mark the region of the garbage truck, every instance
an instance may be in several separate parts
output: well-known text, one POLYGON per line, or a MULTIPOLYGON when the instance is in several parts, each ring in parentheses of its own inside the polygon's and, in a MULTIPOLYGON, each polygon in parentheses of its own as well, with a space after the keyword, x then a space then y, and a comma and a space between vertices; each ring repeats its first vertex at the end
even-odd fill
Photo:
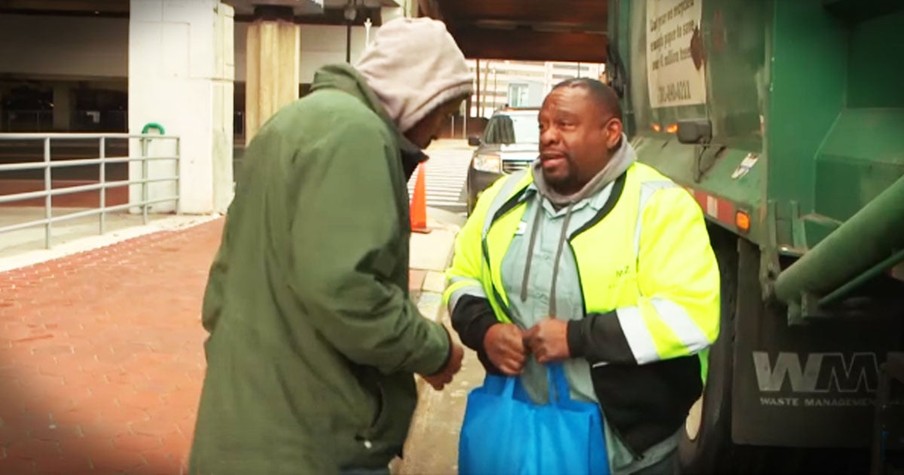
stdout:
POLYGON ((694 196, 706 217, 721 273, 721 327, 718 341, 708 350, 704 396, 691 408, 679 446, 680 463, 685 473, 894 473, 900 466, 904 364, 904 79, 904 0, 608 0, 607 79, 621 97, 626 132, 641 161, 659 170, 694 196))

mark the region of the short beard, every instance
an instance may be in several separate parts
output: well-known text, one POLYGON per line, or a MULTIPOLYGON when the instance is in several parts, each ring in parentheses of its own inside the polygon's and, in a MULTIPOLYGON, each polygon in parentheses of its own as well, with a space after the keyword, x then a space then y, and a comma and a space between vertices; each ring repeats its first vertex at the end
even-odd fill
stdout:
POLYGON ((581 187, 578 185, 576 176, 572 173, 570 173, 563 177, 551 177, 542 171, 544 179, 551 190, 564 197, 571 195, 580 191, 581 187))

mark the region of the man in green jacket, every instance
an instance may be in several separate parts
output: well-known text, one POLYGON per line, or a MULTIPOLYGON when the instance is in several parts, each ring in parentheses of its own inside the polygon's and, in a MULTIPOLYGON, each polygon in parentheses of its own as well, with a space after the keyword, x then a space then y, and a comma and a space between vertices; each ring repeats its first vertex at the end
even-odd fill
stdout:
POLYGON ((385 23, 356 66, 332 65, 317 71, 310 94, 277 112, 261 129, 246 151, 246 167, 227 216, 222 243, 211 269, 203 306, 203 327, 211 334, 205 344, 207 366, 190 459, 190 473, 225 474, 388 473, 388 462, 401 452, 417 399, 414 373, 421 375, 436 389, 441 389, 461 367, 462 351, 442 325, 422 317, 408 297, 409 230, 407 179, 424 156, 422 151, 471 91, 471 79, 463 55, 442 23, 427 19, 400 19, 385 23))

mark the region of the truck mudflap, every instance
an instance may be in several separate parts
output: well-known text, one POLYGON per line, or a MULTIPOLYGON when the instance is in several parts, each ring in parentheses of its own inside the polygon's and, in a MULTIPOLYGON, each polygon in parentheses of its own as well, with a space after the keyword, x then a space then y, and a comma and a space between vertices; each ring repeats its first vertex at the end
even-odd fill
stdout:
POLYGON ((870 475, 876 475, 904 471, 904 404, 894 404, 895 398, 904 395, 904 353, 897 352, 888 354, 886 363, 880 366, 878 389, 876 397, 875 419, 871 452, 871 466, 870 475))
MULTIPOLYGON (((732 439, 736 444, 799 447, 869 447, 872 441, 876 395, 880 377, 880 368, 890 351, 900 351, 904 346, 904 315, 887 315, 883 318, 875 317, 812 320, 807 325, 789 326, 784 306, 764 304, 756 270, 759 266, 759 251, 753 246, 740 246, 739 268, 743 270, 739 276, 732 395, 732 439)), ((893 405, 904 404, 899 395, 889 402, 893 405)))

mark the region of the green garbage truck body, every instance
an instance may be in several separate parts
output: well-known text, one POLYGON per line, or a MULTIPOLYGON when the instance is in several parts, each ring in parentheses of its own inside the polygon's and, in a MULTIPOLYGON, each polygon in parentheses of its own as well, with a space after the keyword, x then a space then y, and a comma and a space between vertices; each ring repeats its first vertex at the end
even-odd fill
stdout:
POLYGON ((622 98, 626 130, 642 162, 652 165, 693 194, 707 217, 722 273, 722 332, 711 352, 705 395, 693 409, 680 450, 683 466, 700 471, 715 471, 720 460, 746 448, 763 447, 843 453, 848 449, 873 449, 878 429, 876 405, 877 391, 889 353, 904 351, 904 109, 904 2, 880 0, 609 0, 607 76, 622 98))

